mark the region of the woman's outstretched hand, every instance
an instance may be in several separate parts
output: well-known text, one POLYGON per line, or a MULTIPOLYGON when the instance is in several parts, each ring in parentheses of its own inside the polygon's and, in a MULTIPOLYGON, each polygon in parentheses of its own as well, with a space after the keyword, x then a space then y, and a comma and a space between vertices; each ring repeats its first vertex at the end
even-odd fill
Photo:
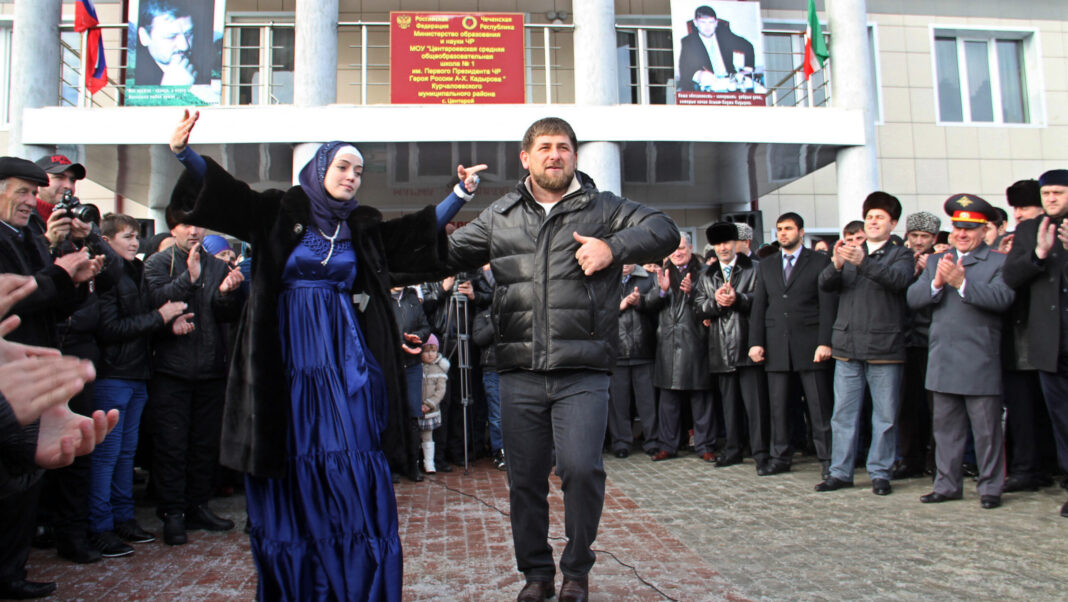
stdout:
POLYGON ((195 124, 199 117, 199 111, 195 109, 192 113, 186 109, 182 118, 177 126, 171 136, 169 145, 173 153, 177 154, 183 151, 187 147, 190 134, 195 124))
POLYGON ((470 193, 474 193, 478 186, 480 179, 477 174, 482 171, 488 169, 488 165, 484 164, 477 165, 465 168, 463 165, 458 165, 457 171, 458 179, 462 182, 465 189, 470 193))

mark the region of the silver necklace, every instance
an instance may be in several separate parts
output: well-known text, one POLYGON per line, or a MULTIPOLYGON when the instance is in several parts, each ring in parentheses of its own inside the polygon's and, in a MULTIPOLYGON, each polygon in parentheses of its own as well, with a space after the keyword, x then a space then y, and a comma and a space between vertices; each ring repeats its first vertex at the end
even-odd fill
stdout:
POLYGON ((334 248, 335 241, 339 233, 340 227, 340 223, 339 221, 332 236, 327 236, 321 229, 317 228, 322 236, 324 238, 330 242, 328 254, 325 259, 321 261, 321 265, 326 266, 330 259, 332 255, 334 248))

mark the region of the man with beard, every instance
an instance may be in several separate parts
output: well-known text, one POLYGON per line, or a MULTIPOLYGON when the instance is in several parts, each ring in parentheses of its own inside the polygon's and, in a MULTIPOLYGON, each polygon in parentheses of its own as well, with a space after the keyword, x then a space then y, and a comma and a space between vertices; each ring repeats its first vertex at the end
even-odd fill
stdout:
POLYGON ((496 355, 502 405, 502 426, 510 488, 510 514, 517 565, 527 580, 517 600, 538 601, 554 597, 555 566, 548 539, 549 507, 547 498, 555 448, 555 471, 563 483, 566 544, 559 566, 564 576, 560 602, 588 600, 588 574, 596 560, 591 547, 597 533, 605 492, 602 446, 607 422, 610 375, 616 360, 621 265, 660 260, 679 244, 679 231, 671 219, 661 212, 596 188, 589 176, 577 171, 577 138, 571 126, 560 118, 545 118, 530 125, 521 144, 520 160, 530 175, 449 238, 449 267, 455 271, 474 270, 489 262, 496 280, 492 311, 496 321, 496 355))
POLYGON ((768 380, 770 424, 770 459, 758 473, 763 476, 786 472, 790 469, 792 452, 790 444, 788 401, 791 375, 796 373, 800 378, 808 405, 810 426, 823 478, 829 476, 831 453, 830 418, 833 406, 831 346, 831 337, 837 304, 837 294, 818 288, 818 276, 831 262, 829 257, 806 248, 802 244, 804 234, 803 217, 789 211, 778 218, 776 228, 780 248, 759 263, 750 322, 749 355, 753 362, 764 364, 768 380))
MULTIPOLYGON (((1068 467, 1068 291, 1068 275, 1064 272, 1068 262, 1068 222, 1064 219, 1068 212, 1068 169, 1055 169, 1043 173, 1039 179, 1041 200, 1045 215, 1024 222, 1017 227, 1010 252, 1005 262, 1004 278, 1008 285, 1018 290, 1027 290, 1031 296, 1028 317, 1030 331, 1042 335, 1029 337, 1027 350, 1030 363, 1037 368, 1051 420, 1058 461, 1062 468, 1068 467)), ((1061 516, 1068 517, 1068 501, 1060 509, 1061 516)))

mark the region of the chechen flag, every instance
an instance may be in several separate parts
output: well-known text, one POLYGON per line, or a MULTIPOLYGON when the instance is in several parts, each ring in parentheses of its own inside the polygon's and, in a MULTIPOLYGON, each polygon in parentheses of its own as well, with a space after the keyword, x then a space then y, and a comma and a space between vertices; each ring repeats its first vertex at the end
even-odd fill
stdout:
POLYGON ((805 45, 803 71, 806 81, 816 71, 823 67, 825 61, 829 55, 817 14, 814 0, 809 0, 808 7, 808 22, 805 35, 805 45))
POLYGON ((107 85, 107 69, 101 32, 96 12, 91 0, 77 0, 75 4, 75 32, 81 32, 88 31, 87 42, 85 50, 87 70, 86 75, 86 85, 92 95, 107 85))

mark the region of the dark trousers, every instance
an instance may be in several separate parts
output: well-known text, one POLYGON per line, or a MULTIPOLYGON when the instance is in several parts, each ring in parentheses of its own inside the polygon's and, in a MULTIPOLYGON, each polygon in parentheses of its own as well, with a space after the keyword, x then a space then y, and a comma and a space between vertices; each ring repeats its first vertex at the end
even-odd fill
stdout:
MULTIPOLYGON (((62 546, 74 539, 84 539, 88 531, 88 504, 90 485, 91 461, 89 455, 76 457, 71 465, 58 469, 46 471, 42 480, 41 503, 37 523, 50 525, 54 528, 58 544, 62 546)), ((86 383, 82 392, 72 398, 67 404, 74 413, 84 416, 91 416, 94 409, 95 383, 86 383)))
POLYGON ((907 347, 906 352, 906 360, 902 388, 902 397, 897 420, 898 438, 898 454, 902 464, 912 469, 926 469, 933 465, 933 441, 931 421, 932 403, 931 393, 925 387, 928 356, 928 349, 924 347, 907 347))
POLYGON ((1063 359, 1061 368, 1057 373, 1043 372, 1039 373, 1043 392, 1048 410, 1059 464, 1064 471, 1068 473, 1068 371, 1063 368, 1063 359))
POLYGON ((684 398, 688 398, 692 410, 694 434, 694 449, 699 454, 714 451, 718 426, 716 422, 712 396, 705 390, 682 390, 660 389, 658 415, 658 441, 661 450, 675 454, 681 446, 682 432, 680 421, 684 398))
POLYGON ((24 492, 0 498, 0 582, 7 582, 25 579, 27 575, 25 566, 30 553, 32 539, 35 531, 37 510, 41 489, 40 480, 24 492))
POLYGON ((1003 401, 1006 411, 1006 448, 1008 475, 1026 479, 1034 479, 1042 476, 1046 468, 1043 464, 1043 456, 1048 454, 1053 447, 1051 426, 1042 391, 1039 373, 1034 370, 1029 371, 1005 371, 1003 375, 1003 401))
POLYGON ((601 450, 607 422, 609 395, 609 376, 605 373, 586 371, 542 372, 512 371, 500 374, 504 446, 508 455, 507 470, 510 483, 510 517, 518 569, 530 580, 551 582, 556 574, 551 547, 548 542, 549 515, 548 492, 554 449, 557 476, 561 479, 564 502, 565 534, 568 540, 560 561, 561 572, 567 577, 578 578, 586 576, 596 561, 591 546, 596 537, 604 501, 605 475, 601 450))
POLYGON ((633 442, 633 432, 631 410, 632 401, 639 417, 644 438, 643 447, 646 451, 655 450, 657 446, 657 408, 656 393, 653 383, 653 362, 630 365, 617 365, 611 377, 611 396, 608 429, 612 451, 629 450, 633 442))
POLYGON ((933 488, 935 492, 948 496, 961 495, 963 487, 963 463, 969 430, 974 438, 979 475, 977 489, 980 495, 1001 495, 1005 479, 1005 461, 1001 420, 1001 396, 968 396, 933 392, 933 424, 934 436, 937 443, 936 454, 937 471, 933 488))
POLYGON ((722 401, 726 441, 722 455, 726 457, 739 456, 743 453, 746 435, 753 458, 758 462, 764 462, 768 456, 768 419, 769 407, 767 383, 763 368, 759 366, 737 367, 735 372, 716 375, 722 401))
MULTIPOLYGON (((152 418, 154 422, 153 430, 155 435, 152 477, 158 502, 158 513, 183 512, 188 508, 204 504, 210 500, 213 474, 218 461, 221 424, 225 387, 225 379, 215 378, 192 381, 158 373, 150 380, 149 402, 153 407, 152 418)), ((278 441, 277 445, 285 445, 285 441, 278 441)))
MULTIPOLYGON (((818 459, 822 462, 831 460, 831 439, 830 420, 833 410, 833 370, 809 370, 798 372, 804 392, 807 404, 813 441, 818 459)), ((769 372, 767 376, 769 398, 770 428, 770 455, 773 461, 790 465, 792 456, 790 441, 788 405, 790 391, 790 372, 769 372)))

